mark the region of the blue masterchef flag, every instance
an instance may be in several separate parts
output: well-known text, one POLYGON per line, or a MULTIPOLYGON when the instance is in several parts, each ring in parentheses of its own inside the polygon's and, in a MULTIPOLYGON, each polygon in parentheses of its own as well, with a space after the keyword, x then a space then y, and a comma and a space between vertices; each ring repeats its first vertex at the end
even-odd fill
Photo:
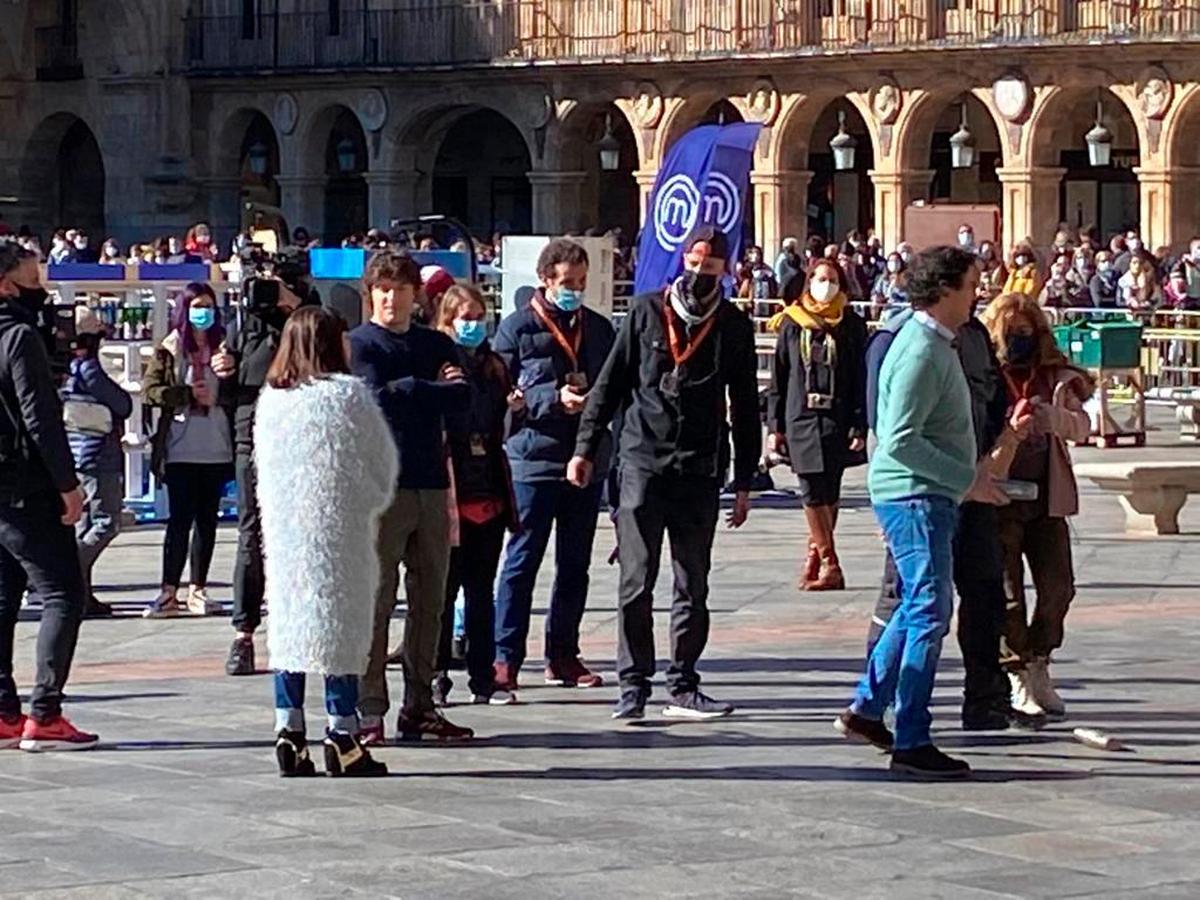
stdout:
POLYGON ((699 126, 686 133, 670 150, 656 180, 640 242, 635 287, 637 293, 661 289, 676 277, 681 267, 681 245, 688 232, 699 223, 710 223, 723 231, 728 239, 731 263, 737 259, 742 240, 743 214, 753 159, 753 150, 761 128, 758 124, 736 123, 729 125, 699 126))

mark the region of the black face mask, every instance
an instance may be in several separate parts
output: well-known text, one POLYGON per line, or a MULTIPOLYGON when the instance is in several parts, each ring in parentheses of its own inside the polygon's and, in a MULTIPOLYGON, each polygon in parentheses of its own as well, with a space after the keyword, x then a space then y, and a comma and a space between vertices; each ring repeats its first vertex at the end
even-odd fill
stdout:
POLYGON ((691 271, 685 271, 683 275, 684 299, 690 310, 698 314, 706 307, 719 286, 719 276, 691 271), (697 308, 692 310, 693 303, 697 308))
POLYGON ((39 316, 44 308, 49 297, 49 293, 44 288, 30 288, 20 287, 18 295, 12 300, 33 316, 39 316))
POLYGON ((1031 334, 1009 334, 1006 341, 1006 359, 1011 365, 1023 367, 1031 364, 1037 349, 1037 338, 1031 334))

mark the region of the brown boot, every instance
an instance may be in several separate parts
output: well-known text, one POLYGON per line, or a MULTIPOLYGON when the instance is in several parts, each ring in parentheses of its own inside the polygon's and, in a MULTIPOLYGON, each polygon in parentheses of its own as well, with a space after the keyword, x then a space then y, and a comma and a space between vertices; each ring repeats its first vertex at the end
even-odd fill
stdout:
POLYGON ((818 509, 811 507, 805 507, 805 514, 809 529, 808 552, 804 569, 798 584, 798 589, 804 591, 808 589, 808 584, 816 580, 820 570, 820 555, 816 537, 820 526, 818 509))
POLYGON ((845 580, 836 551, 834 543, 834 530, 835 508, 831 506, 818 507, 822 515, 822 527, 818 546, 821 560, 820 574, 816 579, 808 584, 808 591, 840 591, 845 589, 845 580))

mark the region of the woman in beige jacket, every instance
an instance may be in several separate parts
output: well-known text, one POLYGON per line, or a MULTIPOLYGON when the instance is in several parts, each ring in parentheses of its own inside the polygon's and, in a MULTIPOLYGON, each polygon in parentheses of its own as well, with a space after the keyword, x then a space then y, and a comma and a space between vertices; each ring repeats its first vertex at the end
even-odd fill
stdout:
POLYGON ((1037 484, 1037 500, 1017 500, 999 510, 1000 538, 1004 555, 1008 612, 1001 646, 1001 661, 1010 676, 1013 708, 1028 715, 1065 718, 1065 705, 1055 690, 1049 672, 1049 657, 1063 643, 1064 621, 1075 592, 1068 517, 1078 513, 1078 494, 1067 443, 1084 441, 1090 433, 1090 421, 1082 406, 1095 389, 1089 374, 1072 366, 1056 345, 1045 314, 1032 296, 1007 293, 994 301, 987 314, 987 324, 1001 364, 1011 406, 1027 401, 1034 413, 1030 435, 1020 444, 1010 470, 1010 479, 1037 484), (1037 596, 1031 620, 1028 616, 1024 591, 1025 559, 1029 564, 1037 596))

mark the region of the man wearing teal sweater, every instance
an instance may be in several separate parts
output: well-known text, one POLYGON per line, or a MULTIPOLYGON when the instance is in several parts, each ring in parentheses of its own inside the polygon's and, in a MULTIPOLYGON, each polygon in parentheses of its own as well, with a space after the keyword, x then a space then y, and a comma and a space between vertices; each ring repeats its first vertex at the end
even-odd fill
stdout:
POLYGON ((952 549, 959 504, 967 497, 985 502, 996 502, 998 490, 988 474, 978 472, 970 393, 955 346, 956 332, 971 316, 979 274, 973 254, 956 247, 935 247, 920 253, 907 284, 915 317, 897 336, 880 370, 876 432, 878 443, 868 476, 872 504, 896 563, 901 593, 899 606, 871 655, 853 703, 836 721, 840 732, 892 751, 891 770, 928 777, 967 777, 970 766, 941 753, 931 742, 929 703, 943 640, 951 619, 953 594, 952 549), (884 711, 894 700, 896 708, 896 737, 882 723, 884 711))

